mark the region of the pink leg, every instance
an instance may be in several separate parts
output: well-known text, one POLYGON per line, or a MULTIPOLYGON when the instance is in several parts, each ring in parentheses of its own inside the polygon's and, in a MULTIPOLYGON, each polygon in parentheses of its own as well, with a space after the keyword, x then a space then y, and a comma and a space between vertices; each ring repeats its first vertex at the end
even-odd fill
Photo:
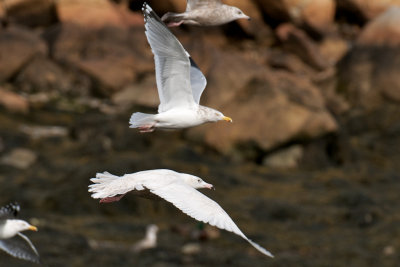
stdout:
POLYGON ((169 27, 176 27, 180 26, 183 22, 183 20, 179 22, 170 22, 166 25, 169 27))
POLYGON ((137 128, 140 130, 140 133, 153 132, 154 130, 154 125, 144 125, 137 128))
POLYGON ((124 198, 125 194, 121 195, 120 195, 112 197, 107 197, 100 200, 100 203, 109 203, 119 201, 123 196, 124 198))

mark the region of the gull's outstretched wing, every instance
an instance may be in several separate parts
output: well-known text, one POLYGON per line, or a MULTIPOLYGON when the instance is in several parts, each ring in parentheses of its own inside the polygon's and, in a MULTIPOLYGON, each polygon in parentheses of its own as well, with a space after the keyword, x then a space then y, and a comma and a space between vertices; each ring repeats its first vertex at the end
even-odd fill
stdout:
POLYGON ((145 33, 154 55, 156 75, 156 79, 160 101, 158 112, 163 112, 176 107, 191 107, 195 105, 190 84, 190 66, 189 55, 177 39, 156 14, 147 3, 144 2, 143 9, 146 30, 145 33))
POLYGON ((19 235, 9 239, 0 240, 0 249, 13 256, 20 259, 26 260, 37 263, 40 263, 40 258, 38 253, 36 249, 28 237, 20 233, 17 234, 19 235))
POLYGON ((193 96, 195 103, 199 104, 202 92, 203 92, 207 84, 207 81, 205 77, 197 65, 190 56, 190 79, 193 96))
POLYGON ((9 203, 11 204, 7 204, 7 205, 0 208, 0 220, 4 219, 8 219, 16 217, 20 210, 20 208, 19 204, 15 203, 9 203))
POLYGON ((207 8, 211 8, 214 6, 222 5, 222 1, 220 0, 187 0, 187 4, 186 11, 190 11, 194 9, 205 7, 207 8))
POLYGON ((195 189, 183 183, 169 183, 171 184, 161 187, 153 188, 149 188, 151 192, 171 203, 186 214, 195 219, 234 233, 240 236, 249 242, 254 247, 262 253, 268 256, 273 257, 271 253, 246 237, 229 216, 220 206, 220 205, 195 189))

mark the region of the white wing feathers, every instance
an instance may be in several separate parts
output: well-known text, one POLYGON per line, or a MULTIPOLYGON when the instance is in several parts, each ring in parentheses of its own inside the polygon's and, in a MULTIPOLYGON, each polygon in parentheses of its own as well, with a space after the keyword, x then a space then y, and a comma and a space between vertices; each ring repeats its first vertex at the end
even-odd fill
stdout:
POLYGON ((194 105, 194 101, 192 91, 190 84, 190 66, 189 55, 185 50, 180 43, 150 7, 146 3, 143 8, 143 12, 145 17, 145 33, 154 55, 156 74, 156 79, 160 101, 159 109, 159 113, 177 107, 191 107, 194 105))
POLYGON ((38 253, 36 249, 28 237, 20 233, 17 234, 19 235, 12 238, 3 240, 0 240, 0 250, 2 250, 11 255, 17 258, 26 260, 38 263, 40 262, 40 258, 38 253))
POLYGON ((199 104, 201 95, 205 88, 207 84, 207 81, 205 77, 197 65, 190 56, 190 66, 191 64, 190 71, 190 79, 192 91, 193 93, 193 97, 196 104, 199 104))
POLYGON ((153 193, 171 203, 183 212, 195 219, 234 233, 240 236, 249 242, 254 247, 262 253, 268 256, 273 257, 271 253, 246 237, 229 216, 216 202, 197 191, 197 190, 182 183, 175 183, 149 190, 153 193))
POLYGON ((101 173, 97 173, 96 178, 90 179, 94 184, 89 185, 89 192, 92 192, 92 198, 106 198, 124 194, 132 190, 138 190, 149 189, 150 192, 162 198, 171 203, 184 213, 195 219, 234 233, 240 236, 246 240, 253 246, 262 253, 268 256, 273 257, 271 253, 252 241, 248 239, 219 204, 183 182, 179 177, 178 173, 168 170, 151 170, 149 171, 144 171, 132 174, 127 174, 121 177, 113 175, 107 172, 101 173))
POLYGON ((187 0, 187 4, 186 11, 191 11, 191 10, 203 7, 210 7, 220 5, 222 5, 222 1, 220 0, 187 0))

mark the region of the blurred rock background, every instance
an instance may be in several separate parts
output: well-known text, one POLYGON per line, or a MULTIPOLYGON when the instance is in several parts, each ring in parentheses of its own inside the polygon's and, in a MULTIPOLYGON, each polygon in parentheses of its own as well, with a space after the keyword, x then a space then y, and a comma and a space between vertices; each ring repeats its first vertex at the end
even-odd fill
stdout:
MULTIPOLYGON (((252 17, 251 21, 240 20, 220 27, 204 28, 183 26, 172 30, 206 75, 208 84, 200 103, 219 110, 233 118, 234 124, 216 123, 176 132, 158 132, 142 135, 127 127, 132 111, 156 112, 158 103, 153 57, 145 36, 141 11, 143 1, 129 0, 0 0, 0 205, 16 200, 22 204, 22 216, 37 224, 41 231, 29 235, 40 251, 45 262, 51 266, 180 266, 388 266, 396 266, 400 260, 399 204, 400 174, 400 0, 227 0, 223 2, 238 7, 252 17), (169 168, 198 175, 216 186, 217 192, 204 192, 222 205, 246 234, 276 255, 274 260, 264 258, 239 238, 224 232, 216 240, 201 242, 186 232, 198 224, 169 205, 128 196, 118 203, 100 205, 86 193, 90 177, 105 170, 119 175, 152 168, 169 168), (155 223, 160 227, 158 248, 135 255, 125 248, 143 237, 146 224, 155 223), (116 247, 106 249, 92 246, 93 242, 113 241, 116 247)), ((187 4, 184 0, 147 1, 160 16, 168 11, 182 12, 187 4)), ((27 265, 0 252, 0 262, 10 266, 27 265)))

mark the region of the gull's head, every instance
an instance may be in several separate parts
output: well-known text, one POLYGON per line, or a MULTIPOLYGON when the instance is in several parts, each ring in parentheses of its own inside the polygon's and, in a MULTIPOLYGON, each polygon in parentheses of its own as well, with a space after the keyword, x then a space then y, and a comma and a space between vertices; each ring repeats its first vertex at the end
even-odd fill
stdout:
POLYGON ((214 189, 214 186, 211 184, 205 182, 200 178, 192 175, 186 174, 182 174, 184 175, 183 178, 184 182, 190 186, 197 189, 204 188, 210 189, 214 189))
POLYGON ((222 113, 216 110, 212 109, 210 109, 209 114, 209 121, 214 122, 220 121, 225 120, 223 121, 233 122, 231 118, 226 116, 222 113))
POLYGON ((150 224, 149 226, 148 224, 146 231, 149 233, 153 234, 157 234, 158 230, 159 230, 158 226, 154 224, 150 224))
POLYGON ((8 219, 5 226, 5 230, 8 234, 7 235, 11 237, 14 236, 20 232, 28 230, 34 231, 38 231, 37 227, 31 225, 25 221, 16 219, 8 219))
POLYGON ((230 11, 233 15, 234 19, 244 19, 251 20, 251 18, 245 14, 244 13, 244 12, 240 10, 240 9, 236 7, 230 6, 230 11))

